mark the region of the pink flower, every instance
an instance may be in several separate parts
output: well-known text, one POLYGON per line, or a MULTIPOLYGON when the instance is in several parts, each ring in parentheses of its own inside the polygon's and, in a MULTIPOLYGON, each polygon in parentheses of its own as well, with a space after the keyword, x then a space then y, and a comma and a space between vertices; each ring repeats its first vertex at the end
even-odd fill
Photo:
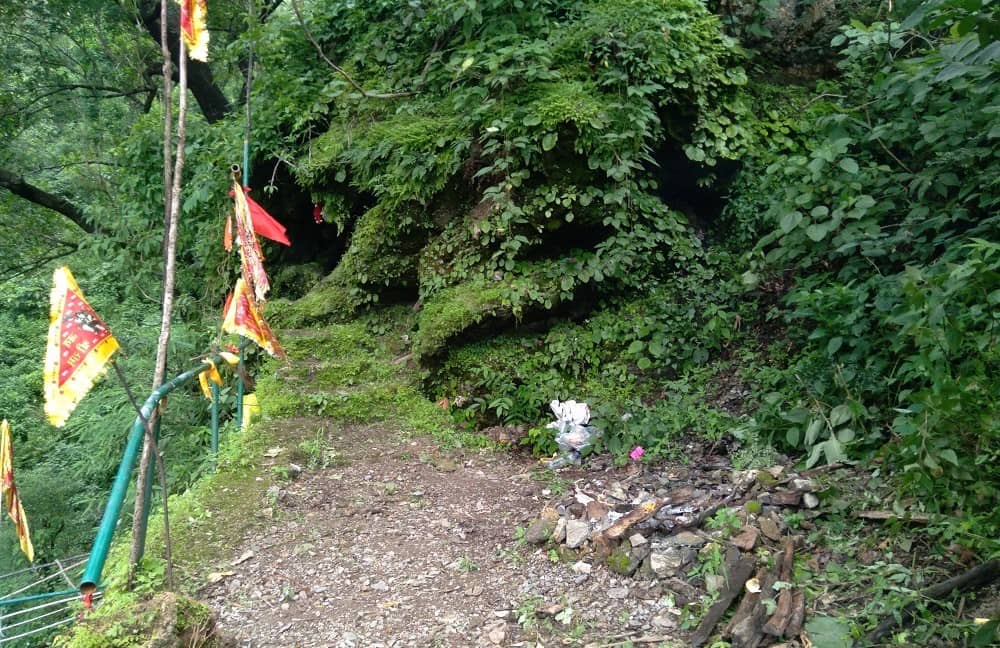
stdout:
POLYGON ((634 461, 639 461, 644 454, 645 453, 644 449, 640 446, 636 446, 630 453, 630 458, 634 461))

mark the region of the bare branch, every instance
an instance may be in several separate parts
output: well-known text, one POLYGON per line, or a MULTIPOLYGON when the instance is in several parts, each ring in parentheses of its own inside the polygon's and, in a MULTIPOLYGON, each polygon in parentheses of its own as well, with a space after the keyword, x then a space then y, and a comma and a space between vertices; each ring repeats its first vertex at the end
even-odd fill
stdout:
POLYGON ((357 90, 366 98, 381 99, 388 99, 406 97, 415 95, 415 92, 381 93, 373 93, 366 90, 357 83, 347 72, 332 61, 326 56, 322 48, 312 35, 300 13, 296 0, 291 0, 291 5, 301 27, 307 38, 317 51, 321 58, 325 62, 342 76, 357 90))

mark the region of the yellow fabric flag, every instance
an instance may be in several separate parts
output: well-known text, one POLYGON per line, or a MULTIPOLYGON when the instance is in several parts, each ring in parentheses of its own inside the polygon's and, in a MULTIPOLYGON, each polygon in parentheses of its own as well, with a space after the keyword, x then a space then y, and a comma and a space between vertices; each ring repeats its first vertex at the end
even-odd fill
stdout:
POLYGON ((50 305, 50 323, 44 369, 45 412, 53 426, 61 427, 104 370, 106 364, 119 345, 108 328, 85 300, 68 267, 59 267, 54 274, 50 305))
POLYGON ((0 425, 0 479, 0 492, 2 496, 3 504, 9 516, 14 522, 21 549, 31 563, 34 559, 34 551, 30 536, 30 532, 25 514, 22 508, 14 481, 13 464, 13 452, 12 441, 8 422, 5 418, 0 425))
POLYGON ((208 400, 213 400, 209 380, 220 386, 224 384, 215 363, 209 359, 205 359, 203 362, 209 366, 198 374, 199 382, 203 394, 208 400))
POLYGON ((251 340, 273 356, 284 358, 286 355, 271 329, 263 319, 252 296, 242 278, 238 278, 233 293, 228 299, 224 309, 224 320, 222 326, 222 331, 243 336, 251 340))
POLYGON ((177 0, 180 7, 180 27, 190 59, 207 62, 208 58, 209 32, 207 26, 207 9, 206 0, 177 0))

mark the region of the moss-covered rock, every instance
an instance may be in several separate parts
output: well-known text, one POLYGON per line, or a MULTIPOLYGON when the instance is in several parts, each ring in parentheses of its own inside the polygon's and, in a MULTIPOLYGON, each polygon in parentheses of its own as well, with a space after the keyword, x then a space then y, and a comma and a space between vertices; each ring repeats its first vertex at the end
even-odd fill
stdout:
POLYGON ((236 646, 236 642, 217 633, 214 614, 206 604, 182 595, 166 592, 145 600, 136 601, 128 598, 113 598, 103 604, 96 612, 74 627, 72 633, 56 639, 52 645, 64 648, 229 648, 236 646))
POLYGON ((449 339, 489 317, 495 316, 503 310, 503 291, 500 285, 490 285, 484 281, 474 281, 445 289, 436 294, 432 300, 425 304, 418 321, 419 328, 414 337, 413 354, 418 361, 424 360, 441 351, 449 339))

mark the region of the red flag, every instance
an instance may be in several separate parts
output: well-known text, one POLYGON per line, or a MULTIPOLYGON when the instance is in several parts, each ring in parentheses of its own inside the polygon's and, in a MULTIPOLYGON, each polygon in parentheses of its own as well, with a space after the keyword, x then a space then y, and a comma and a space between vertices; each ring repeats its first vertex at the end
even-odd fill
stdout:
POLYGON ((286 228, 269 214, 260 205, 250 198, 249 193, 250 189, 245 189, 245 194, 253 226, 254 231, 264 237, 287 246, 292 245, 286 234, 286 228))
POLYGON ((13 450, 8 421, 4 419, 0 425, 0 492, 2 496, 4 506, 15 525, 15 529, 22 550, 30 561, 34 561, 34 551, 26 518, 21 505, 17 489, 14 483, 13 462, 13 450))
POLYGON ((90 389, 95 379, 102 373, 107 362, 119 346, 109 329, 85 300, 69 269, 63 266, 55 271, 51 296, 50 323, 44 369, 45 412, 53 426, 61 427, 77 404, 90 389))
POLYGON ((207 62, 208 58, 208 52, 209 34, 206 22, 207 9, 206 0, 178 0, 180 7, 180 23, 181 31, 191 59, 207 62))

